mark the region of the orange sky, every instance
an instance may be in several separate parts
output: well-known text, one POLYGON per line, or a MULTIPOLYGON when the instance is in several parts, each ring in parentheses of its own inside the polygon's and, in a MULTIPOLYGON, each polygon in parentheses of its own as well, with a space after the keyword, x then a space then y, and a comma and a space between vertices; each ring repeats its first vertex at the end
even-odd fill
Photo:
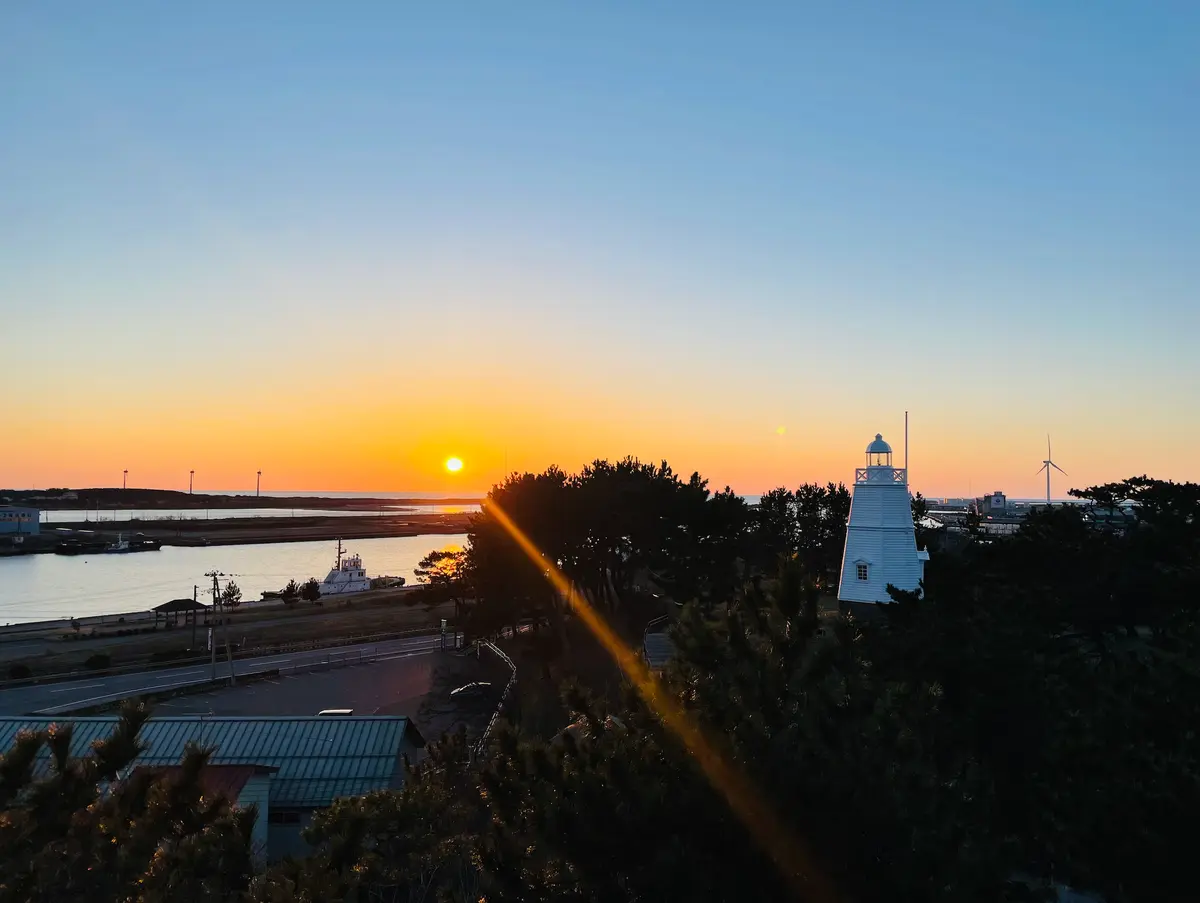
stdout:
MULTIPOLYGON (((255 472, 261 467, 266 490, 399 491, 472 494, 485 490, 502 475, 506 458, 510 469, 540 469, 552 463, 573 471, 594 457, 633 454, 648 460, 665 458, 680 472, 698 470, 714 484, 752 494, 809 480, 850 480, 874 431, 882 431, 902 459, 903 399, 855 410, 852 388, 828 387, 815 394, 828 404, 799 401, 794 410, 765 398, 737 404, 736 388, 721 387, 719 378, 689 393, 665 378, 652 390, 621 398, 569 373, 554 381, 522 368, 488 382, 483 364, 469 365, 459 375, 420 374, 402 363, 388 363, 383 371, 364 375, 347 365, 345 378, 329 380, 329 365, 266 375, 259 387, 209 387, 213 397, 175 404, 170 391, 147 391, 93 402, 61 393, 42 404, 17 401, 17 431, 0 449, 0 485, 15 487, 120 485, 122 469, 128 468, 130 485, 186 489, 189 469, 196 469, 196 490, 254 490, 255 472), (466 463, 462 473, 448 474, 443 462, 453 454, 466 463)), ((911 423, 913 486, 932 496, 978 494, 998 488, 1018 497, 1042 495, 1045 483, 1036 474, 1044 453, 1043 421, 1023 423, 975 407, 959 415, 913 409, 911 423)), ((1055 458, 1072 478, 1055 477, 1056 498, 1068 488, 1145 472, 1166 477, 1198 479, 1194 427, 1182 422, 1150 432, 1135 428, 1158 414, 1151 405, 1130 413, 1123 430, 1089 418, 1062 423, 1054 437, 1055 458)))

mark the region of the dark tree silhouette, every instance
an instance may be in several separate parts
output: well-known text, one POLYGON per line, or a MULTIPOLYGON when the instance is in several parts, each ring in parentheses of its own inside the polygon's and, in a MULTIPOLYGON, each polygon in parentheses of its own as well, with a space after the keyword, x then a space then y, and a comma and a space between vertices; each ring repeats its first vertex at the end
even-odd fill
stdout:
POLYGON ((192 747, 185 753, 180 768, 169 778, 148 770, 129 770, 142 748, 137 735, 148 714, 144 708, 127 707, 110 737, 96 744, 85 757, 70 757, 71 724, 56 726, 47 731, 22 733, 0 761, 0 900, 45 901, 165 901, 173 900, 222 901, 237 897, 248 885, 252 869, 250 834, 256 812, 252 809, 232 811, 225 799, 204 797, 199 778, 209 753, 192 747))
POLYGON ((241 604, 242 598, 242 593, 239 586, 234 582, 230 580, 221 591, 220 600, 222 605, 229 609, 235 609, 241 604))

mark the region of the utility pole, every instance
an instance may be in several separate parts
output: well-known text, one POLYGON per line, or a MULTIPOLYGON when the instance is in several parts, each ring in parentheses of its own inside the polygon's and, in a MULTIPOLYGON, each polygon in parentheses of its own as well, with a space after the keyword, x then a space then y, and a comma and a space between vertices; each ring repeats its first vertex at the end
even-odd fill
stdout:
POLYGON ((127 479, 128 469, 123 469, 123 491, 127 490, 127 479))
POLYGON ((190 470, 189 475, 189 495, 192 495, 193 488, 194 470, 190 470))
POLYGON ((256 494, 256 498, 260 497, 262 471, 258 469, 257 473, 256 494))
MULTIPOLYGON (((231 686, 235 685, 235 681, 228 627, 228 621, 224 614, 218 579, 220 571, 207 572, 205 576, 211 576, 213 581, 213 589, 214 603, 222 620, 229 670, 229 678, 231 686)), ((213 654, 212 659, 213 679, 216 680, 215 655, 215 635, 214 633, 213 654)))
POLYGON ((219 594, 217 589, 216 574, 212 573, 214 586, 213 593, 213 603, 210 611, 209 624, 209 638, 211 673, 210 677, 212 681, 216 680, 216 626, 211 617, 219 611, 219 594))
MULTIPOLYGON (((190 645, 193 650, 195 647, 195 641, 196 623, 197 617, 195 608, 192 609, 192 628, 191 641, 190 645)), ((198 601, 198 585, 194 585, 193 601, 195 605, 198 601)))

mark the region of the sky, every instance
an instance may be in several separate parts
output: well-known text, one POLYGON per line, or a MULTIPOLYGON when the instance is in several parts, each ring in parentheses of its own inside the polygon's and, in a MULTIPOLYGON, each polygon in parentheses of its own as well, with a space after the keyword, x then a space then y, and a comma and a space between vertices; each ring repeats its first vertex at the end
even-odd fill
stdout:
POLYGON ((0 4, 0 331, 6 378, 0 401, 0 487, 121 485, 185 488, 192 469, 199 488, 262 488, 446 492, 484 491, 505 472, 633 455, 749 493, 811 480, 850 480, 876 431, 902 455, 904 412, 909 410, 911 485, 929 495, 1041 495, 1047 433, 1063 470, 1053 492, 1138 474, 1200 481, 1200 5, 1193 3, 559 3, 70 3, 0 4))

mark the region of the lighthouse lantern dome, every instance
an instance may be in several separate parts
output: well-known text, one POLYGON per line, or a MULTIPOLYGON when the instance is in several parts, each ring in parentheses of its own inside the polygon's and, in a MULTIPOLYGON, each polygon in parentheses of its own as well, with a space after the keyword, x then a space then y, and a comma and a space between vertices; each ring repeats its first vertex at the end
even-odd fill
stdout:
POLYGON ((866 447, 867 467, 874 467, 881 466, 892 467, 892 448, 883 438, 881 434, 877 433, 873 441, 866 447))

